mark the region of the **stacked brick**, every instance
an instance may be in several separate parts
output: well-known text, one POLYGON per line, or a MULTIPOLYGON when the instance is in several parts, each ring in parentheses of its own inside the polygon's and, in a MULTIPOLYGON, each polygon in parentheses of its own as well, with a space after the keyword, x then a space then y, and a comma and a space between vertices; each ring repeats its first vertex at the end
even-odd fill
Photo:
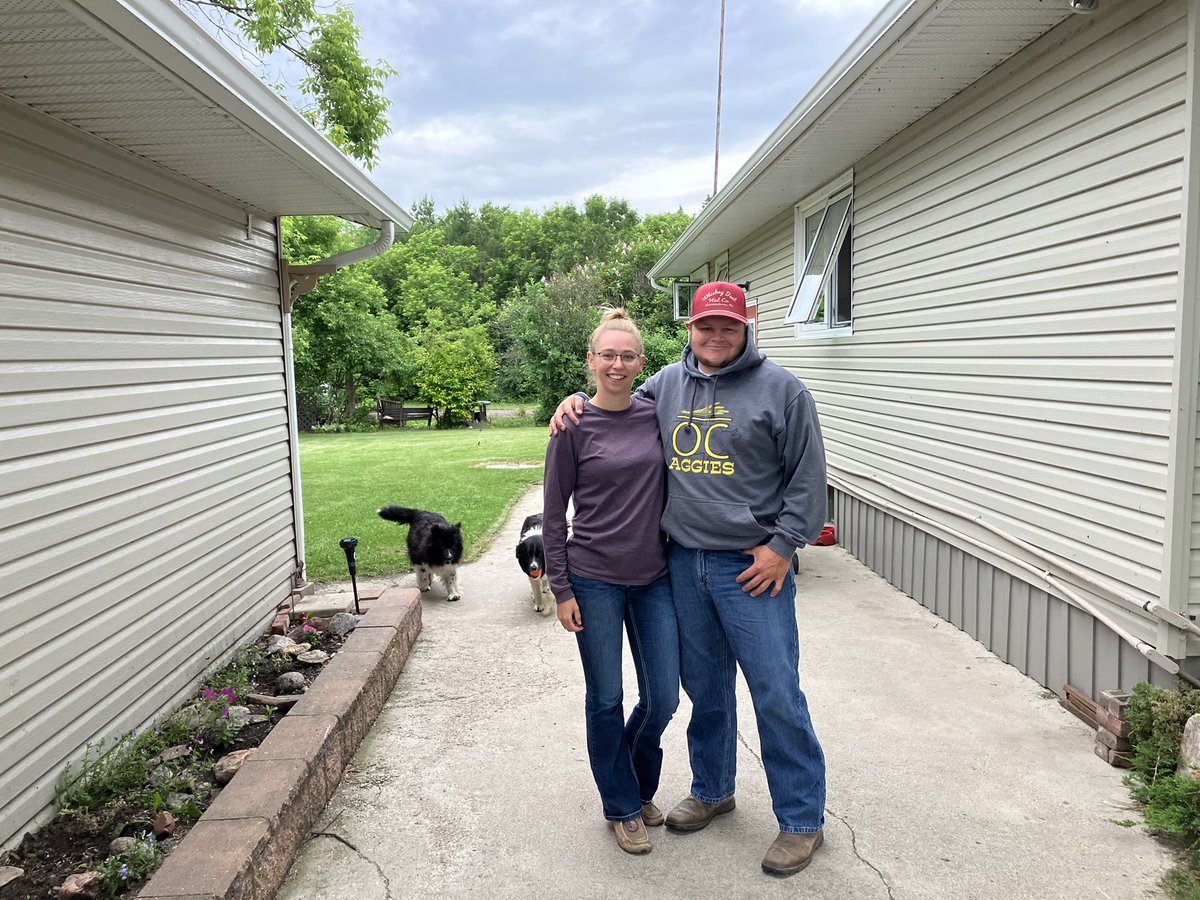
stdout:
POLYGON ((1125 715, 1130 692, 1113 690, 1101 692, 1100 700, 1096 707, 1097 730, 1094 750, 1096 755, 1111 765, 1123 768, 1130 768, 1132 764, 1132 749, 1129 739, 1130 727, 1125 715))

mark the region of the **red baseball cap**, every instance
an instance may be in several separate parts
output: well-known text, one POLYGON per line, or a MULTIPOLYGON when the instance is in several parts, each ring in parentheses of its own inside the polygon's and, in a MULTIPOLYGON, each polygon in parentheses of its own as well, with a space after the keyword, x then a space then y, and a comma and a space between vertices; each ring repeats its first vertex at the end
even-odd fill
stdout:
POLYGON ((745 294, 741 287, 733 283, 717 281, 704 284, 697 289, 693 298, 690 317, 686 322, 690 324, 701 318, 716 316, 731 318, 748 325, 745 294))

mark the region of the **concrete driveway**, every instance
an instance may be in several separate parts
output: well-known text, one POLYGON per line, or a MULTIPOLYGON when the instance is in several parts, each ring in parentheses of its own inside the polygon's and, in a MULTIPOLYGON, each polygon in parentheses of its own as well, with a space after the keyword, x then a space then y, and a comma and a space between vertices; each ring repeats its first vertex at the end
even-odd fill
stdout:
MULTIPOLYGON (((360 749, 278 896, 282 898, 555 897, 1087 898, 1155 898, 1172 857, 1140 826, 1141 816, 1130 808, 1121 773, 1092 754, 1093 732, 1057 704, 1054 696, 866 569, 837 546, 803 551, 799 609, 802 681, 828 762, 826 842, 808 869, 783 881, 761 873, 759 859, 776 834, 748 695, 741 683, 737 810, 698 833, 681 835, 653 828, 654 852, 637 858, 621 853, 603 818, 587 764, 583 716, 583 679, 574 640, 552 619, 536 614, 512 551, 521 519, 540 508, 540 491, 521 501, 490 551, 460 572, 463 601, 447 604, 437 588, 423 600, 424 629, 390 700, 360 749)), ((658 802, 664 811, 688 793, 685 729, 690 710, 685 696, 665 739, 666 762, 658 802)), ((627 664, 627 708, 636 692, 631 665, 627 664)))

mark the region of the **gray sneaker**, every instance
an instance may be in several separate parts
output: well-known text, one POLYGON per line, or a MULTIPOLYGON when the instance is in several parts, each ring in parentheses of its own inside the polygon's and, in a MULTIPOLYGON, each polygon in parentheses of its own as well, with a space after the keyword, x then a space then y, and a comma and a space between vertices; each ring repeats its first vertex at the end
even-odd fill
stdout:
POLYGON ((735 798, 731 797, 717 804, 706 803, 692 796, 688 796, 666 815, 665 823, 668 828, 682 832, 691 832, 703 829, 717 816, 731 812, 736 807, 735 798))

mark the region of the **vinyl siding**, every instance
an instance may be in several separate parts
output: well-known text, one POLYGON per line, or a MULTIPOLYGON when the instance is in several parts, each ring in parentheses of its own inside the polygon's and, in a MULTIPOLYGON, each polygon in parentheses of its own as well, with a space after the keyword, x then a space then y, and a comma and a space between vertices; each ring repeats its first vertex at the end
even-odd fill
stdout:
MULTIPOLYGON (((782 321, 795 284, 792 215, 782 215, 730 250, 733 278, 748 279, 759 304, 760 344, 771 358, 795 371, 817 398, 832 473, 1010 552, 1012 547, 866 478, 870 475, 924 498, 959 508, 1090 570, 1140 598, 1158 597, 1162 559, 1185 127, 1186 3, 1138 1, 1068 20, 862 160, 845 160, 855 171, 853 271, 854 333, 843 338, 801 342, 782 321)), ((988 591, 989 608, 961 609, 962 626, 1010 660, 1029 657, 1034 628, 1023 603, 1019 628, 1011 601, 997 611, 998 592, 988 591)), ((1152 621, 1113 605, 1117 621, 1152 643, 1158 638, 1152 621)), ((879 537, 890 551, 915 566, 916 552, 879 537)), ((1091 665, 1087 657, 1076 658, 1060 646, 1066 664, 1091 665)))
POLYGON ((1043 590, 873 506, 843 492, 835 491, 831 514, 839 524, 839 544, 939 616, 975 637, 983 646, 1041 684, 1054 687, 1060 694, 1067 682, 1094 697, 1101 691, 1148 681, 1172 689, 1176 680, 1091 616, 1043 590))
POLYGON ((61 765, 92 743, 140 726, 173 704, 216 660, 260 630, 289 592, 295 558, 282 330, 273 222, 254 221, 248 237, 246 213, 224 200, 10 104, 0 109, 7 125, 0 134, 0 618, 8 651, 0 657, 0 842, 9 842, 47 809, 61 765))

